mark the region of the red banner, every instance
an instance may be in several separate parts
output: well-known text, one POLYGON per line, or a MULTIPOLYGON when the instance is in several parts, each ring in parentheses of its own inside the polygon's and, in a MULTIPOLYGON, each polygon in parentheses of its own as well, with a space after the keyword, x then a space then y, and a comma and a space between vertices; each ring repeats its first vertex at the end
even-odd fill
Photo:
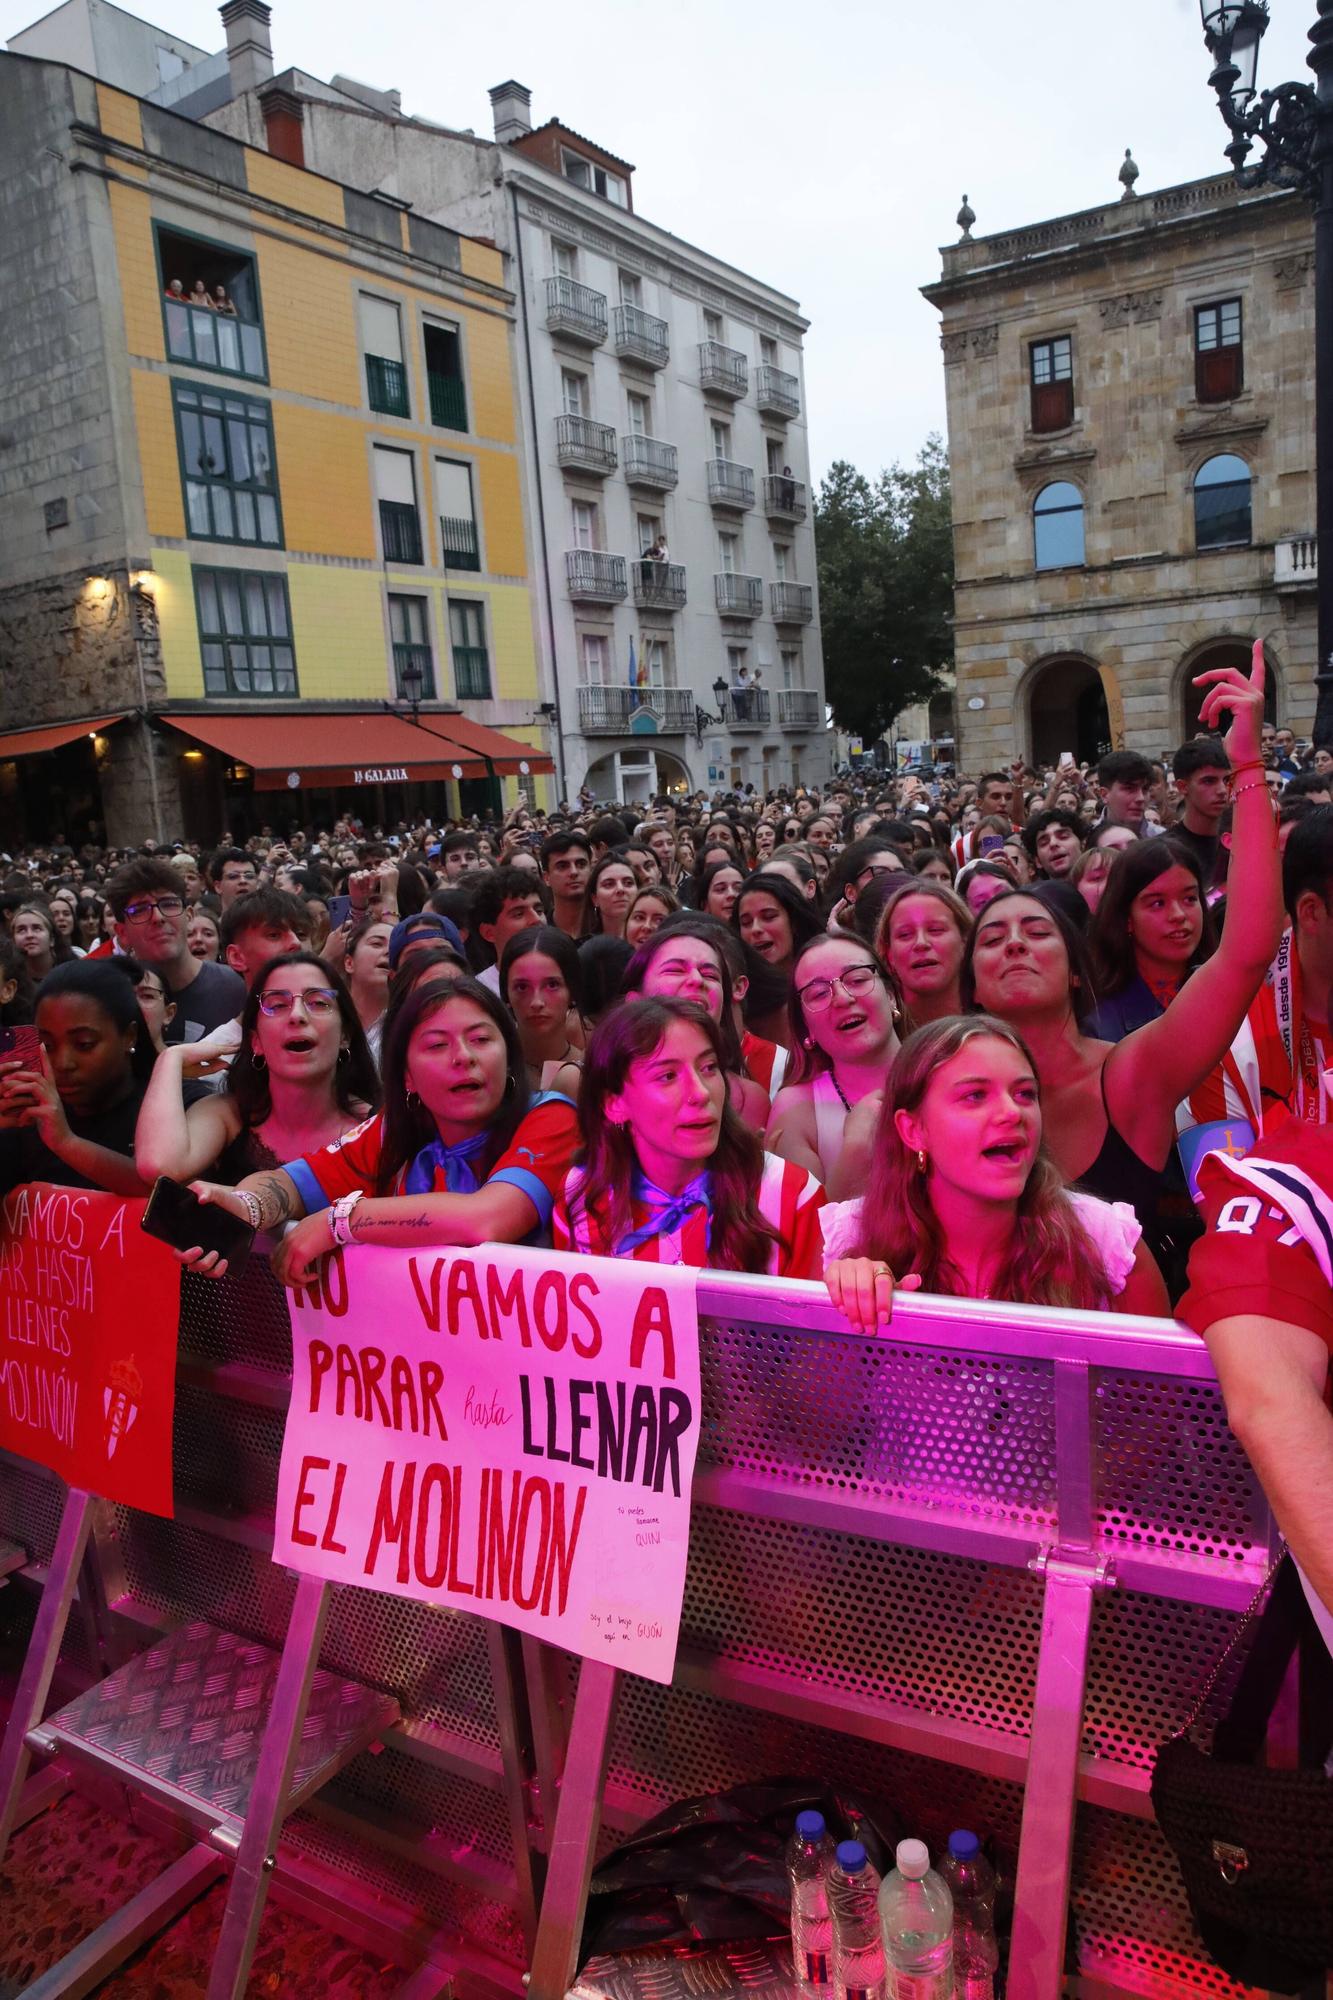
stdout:
POLYGON ((180 1284, 179 1266, 168 1248, 139 1229, 144 1203, 101 1192, 35 1183, 11 1191, 0 1206, 0 1447, 46 1466, 71 1486, 162 1516, 172 1516, 172 1434, 180 1284))

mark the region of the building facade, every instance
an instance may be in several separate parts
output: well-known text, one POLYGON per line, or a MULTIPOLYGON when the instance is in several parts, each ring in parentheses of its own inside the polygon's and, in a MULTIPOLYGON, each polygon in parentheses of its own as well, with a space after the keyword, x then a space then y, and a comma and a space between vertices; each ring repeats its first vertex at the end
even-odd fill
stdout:
MULTIPOLYGON (((349 805, 371 822, 424 806, 455 813, 512 800, 550 770, 540 698, 515 388, 514 309, 498 249, 294 164, 275 146, 250 146, 59 62, 0 55, 0 260, 9 329, 0 371, 0 821, 6 840, 104 833, 113 842, 328 819, 349 805)), ((245 0, 226 11, 232 65, 245 82, 257 24, 245 0)), ((188 65, 163 86, 178 94, 188 65)))
POLYGON ((1006 765, 1016 755, 1051 764, 1066 750, 1089 760, 1111 745, 1162 755, 1195 729, 1199 698, 1192 676, 1216 665, 1247 664, 1253 639, 1264 639, 1271 670, 1271 713, 1308 734, 1315 702, 1317 569, 1314 536, 1313 224, 1307 203, 1288 192, 1240 192, 1229 175, 1137 197, 1130 181, 1122 201, 995 237, 973 237, 965 206, 963 239, 943 252, 943 276, 924 292, 941 313, 954 515, 958 762, 966 771, 1006 765))

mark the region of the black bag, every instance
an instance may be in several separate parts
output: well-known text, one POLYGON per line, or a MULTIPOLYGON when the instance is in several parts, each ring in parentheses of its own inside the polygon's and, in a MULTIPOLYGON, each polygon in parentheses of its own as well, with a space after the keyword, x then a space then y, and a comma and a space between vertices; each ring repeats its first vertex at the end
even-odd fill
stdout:
POLYGON ((1246 1986, 1296 1993, 1333 1966, 1333 1783, 1322 1769, 1333 1735, 1333 1667, 1310 1613, 1295 1565, 1288 1555, 1278 1562, 1248 1610, 1182 1731, 1157 1751, 1151 1786, 1153 1812, 1179 1864, 1197 1928, 1214 1962, 1246 1986), (1317 1759, 1316 1768, 1272 1769, 1257 1765, 1272 1712, 1297 1645, 1302 1646, 1302 1671, 1313 1684, 1307 1706, 1315 1725, 1306 1755, 1317 1759), (1227 1714, 1217 1724, 1211 1756, 1198 1748, 1189 1734, 1227 1661, 1252 1624, 1269 1583, 1272 1588, 1227 1714))

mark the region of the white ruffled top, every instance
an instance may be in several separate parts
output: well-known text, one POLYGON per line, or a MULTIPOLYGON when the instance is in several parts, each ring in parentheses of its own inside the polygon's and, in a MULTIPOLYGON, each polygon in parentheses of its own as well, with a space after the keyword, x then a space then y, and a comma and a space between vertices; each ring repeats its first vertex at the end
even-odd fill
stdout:
MULTIPOLYGON (((1110 1203, 1071 1188, 1068 1193, 1079 1220, 1097 1250, 1109 1282, 1112 1298, 1124 1290, 1143 1231, 1130 1203, 1110 1203)), ((857 1255, 863 1197, 827 1205, 820 1211, 825 1267, 833 1260, 857 1255)))

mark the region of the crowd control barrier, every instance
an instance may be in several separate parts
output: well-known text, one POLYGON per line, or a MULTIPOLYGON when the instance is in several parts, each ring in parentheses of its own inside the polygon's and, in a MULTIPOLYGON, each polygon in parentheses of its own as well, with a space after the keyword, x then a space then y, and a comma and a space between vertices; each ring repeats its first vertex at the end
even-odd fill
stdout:
MULTIPOLYGON (((1154 1747, 1178 1728, 1268 1567, 1272 1528, 1261 1493, 1229 1430, 1206 1348, 1177 1324, 962 1301, 902 1300, 884 1335, 853 1334, 820 1287, 706 1272, 698 1282, 703 1408, 680 1650, 669 1688, 572 1656, 482 1619, 368 1591, 296 1582, 270 1561, 274 1497, 291 1358, 286 1305, 260 1262, 233 1284, 184 1277, 175 1433, 176 1519, 85 1503, 23 1459, 0 1457, 0 1535, 22 1551, 0 1609, 29 1594, 57 1682, 49 1705, 202 1626, 271 1649, 298 1694, 318 1669, 366 1693, 365 1726, 293 1811, 281 1793, 294 1707, 260 1733, 270 1761, 262 1827, 213 1842, 234 1866, 228 1909, 250 1946, 267 1882, 411 1974, 404 1993, 517 1994, 560 2000, 574 1972, 590 1872, 599 1856, 670 1801, 771 1774, 826 1776, 884 1803, 890 1823, 940 1846, 956 1824, 993 1836, 1014 1883, 1011 2000, 1055 2000, 1056 1994, 1238 1995, 1197 1942, 1174 1863, 1151 1818, 1147 1787, 1154 1747)), ((51 1759, 14 1806, 17 1819, 98 1761, 42 1710, 47 1688, 31 1680, 39 1701, 27 1744, 51 1759)), ((140 1814, 178 1825, 181 1804, 122 1765, 103 1770, 140 1814)), ((244 1951, 232 1950, 218 1994, 243 1992, 244 1951)))

